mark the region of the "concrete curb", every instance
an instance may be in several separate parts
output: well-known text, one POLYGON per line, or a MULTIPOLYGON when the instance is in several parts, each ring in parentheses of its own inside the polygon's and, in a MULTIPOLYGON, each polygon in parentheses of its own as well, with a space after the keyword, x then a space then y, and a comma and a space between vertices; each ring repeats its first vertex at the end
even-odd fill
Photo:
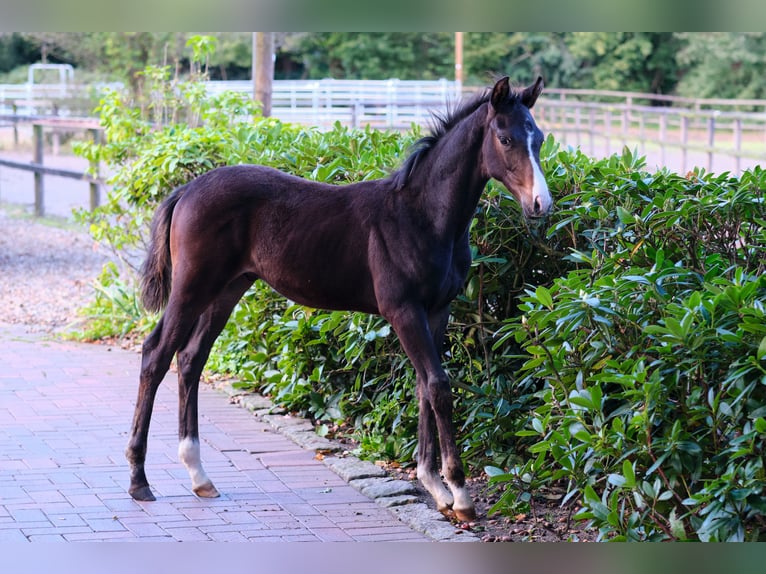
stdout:
POLYGON ((475 533, 458 529, 438 511, 428 507, 417 489, 409 482, 392 478, 384 469, 344 452, 344 445, 317 435, 311 423, 307 420, 289 415, 285 410, 274 406, 269 399, 258 394, 234 388, 229 382, 215 382, 213 387, 228 395, 232 402, 249 411, 304 449, 321 453, 323 463, 351 486, 393 514, 398 520, 435 541, 444 542, 479 542, 480 538, 475 533))

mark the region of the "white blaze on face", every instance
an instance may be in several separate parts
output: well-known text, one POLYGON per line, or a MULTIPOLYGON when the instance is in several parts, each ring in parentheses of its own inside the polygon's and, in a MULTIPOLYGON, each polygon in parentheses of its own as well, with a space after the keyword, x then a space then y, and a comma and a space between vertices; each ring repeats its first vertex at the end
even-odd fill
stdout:
POLYGON ((527 147, 529 156, 529 160, 532 166, 533 174, 533 188, 532 190, 533 204, 538 203, 541 214, 548 213, 552 203, 552 199, 544 176, 534 156, 532 149, 532 141, 533 135, 530 130, 527 135, 527 147))

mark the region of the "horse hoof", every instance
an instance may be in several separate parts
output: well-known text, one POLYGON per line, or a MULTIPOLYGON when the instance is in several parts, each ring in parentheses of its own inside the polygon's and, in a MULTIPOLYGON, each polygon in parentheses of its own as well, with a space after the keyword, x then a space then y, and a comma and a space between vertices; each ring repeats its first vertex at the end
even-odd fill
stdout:
POLYGON ((207 483, 207 484, 199 486, 193 489, 193 491, 198 497, 203 498, 216 498, 220 496, 219 492, 212 483, 207 483))
POLYGON ((149 486, 144 486, 133 489, 129 489, 129 493, 134 500, 141 501, 147 501, 145 502, 155 501, 156 499, 151 490, 149 486))
POLYGON ((476 520, 477 516, 474 506, 462 509, 453 509, 454 514, 457 519, 462 522, 471 522, 476 520))

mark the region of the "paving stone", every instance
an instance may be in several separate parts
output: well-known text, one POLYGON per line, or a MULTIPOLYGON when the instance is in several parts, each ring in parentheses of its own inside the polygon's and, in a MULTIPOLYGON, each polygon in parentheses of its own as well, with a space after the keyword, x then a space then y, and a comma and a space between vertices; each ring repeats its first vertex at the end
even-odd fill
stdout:
POLYGON ((409 504, 416 504, 420 502, 420 500, 417 496, 406 494, 402 495, 386 496, 384 497, 376 498, 376 502, 383 507, 388 508, 409 504))
MULTIPOLYGON (((412 484, 406 481, 400 480, 370 479, 361 479, 364 480, 371 480, 371 483, 360 488, 361 493, 373 499, 396 496, 417 494, 417 491, 412 484)), ((352 481, 355 483, 361 482, 359 481, 352 481)), ((356 486, 356 484, 351 485, 356 486)))
POLYGON ((350 479, 362 482, 367 491, 397 508, 410 505, 409 483, 389 479, 383 470, 369 463, 328 456, 321 464, 314 450, 329 450, 333 442, 318 436, 308 421, 277 415, 268 400, 256 395, 238 397, 239 406, 231 404, 232 390, 221 392, 206 384, 199 387, 201 455, 206 471, 223 495, 217 499, 200 499, 191 494, 189 476, 177 458, 177 374, 171 371, 157 391, 149 439, 146 469, 158 501, 137 503, 127 495, 128 469, 123 455, 133 411, 141 359, 138 353, 107 345, 94 345, 52 339, 19 326, 0 323, 0 424, 0 541, 216 540, 289 541, 366 541, 429 540, 429 536, 408 526, 396 516, 345 483, 350 479), (260 418, 252 414, 257 410, 271 411, 260 418), (284 430, 281 434, 271 429, 271 423, 284 430), (286 434, 303 444, 298 447, 286 434))
POLYGON ((340 445, 316 434, 312 427, 309 431, 302 428, 284 427, 279 432, 289 438, 304 449, 327 452, 336 452, 342 449, 340 445))
POLYGON ((313 431, 313 425, 307 420, 287 415, 273 415, 266 415, 261 418, 277 430, 289 429, 307 431, 313 431))
POLYGON ((324 464, 329 467, 343 479, 348 482, 352 480, 356 480, 374 477, 387 477, 385 470, 367 461, 362 461, 354 457, 325 457, 323 460, 324 464))
POLYGON ((417 530, 438 541, 479 541, 479 538, 473 533, 456 529, 452 524, 445 520, 443 516, 437 511, 429 508, 426 504, 421 503, 392 507, 389 510, 402 521, 417 530))
POLYGON ((273 406, 270 400, 267 398, 257 394, 249 394, 241 397, 239 400, 240 405, 251 411, 259 411, 264 410, 267 412, 273 406))

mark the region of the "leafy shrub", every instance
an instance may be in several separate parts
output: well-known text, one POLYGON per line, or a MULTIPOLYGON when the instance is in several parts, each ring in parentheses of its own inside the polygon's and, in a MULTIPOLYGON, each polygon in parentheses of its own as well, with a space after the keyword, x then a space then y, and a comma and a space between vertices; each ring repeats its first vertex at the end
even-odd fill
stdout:
POLYGON ((114 263, 110 262, 105 264, 100 275, 93 281, 94 293, 94 300, 79 311, 84 318, 85 328, 80 332, 74 331, 72 335, 81 339, 94 340, 112 336, 124 337, 130 333, 147 334, 157 321, 153 315, 147 315, 140 303, 135 288, 121 279, 118 267, 114 263))
MULTIPOLYGON (((766 439, 766 223, 763 191, 766 173, 758 168, 738 179, 695 172, 684 177, 662 171, 652 175, 636 169, 629 152, 601 163, 576 157, 578 167, 559 188, 565 192, 548 235, 578 238, 568 257, 575 267, 549 284, 527 289, 520 306, 521 314, 504 322, 497 345, 511 339, 527 353, 520 383, 538 387, 527 429, 516 434, 528 440, 530 457, 507 472, 492 468, 495 483, 512 482, 523 490, 563 478, 568 484, 567 500, 578 496, 585 505, 579 517, 591 520, 604 538, 631 540, 681 539, 720 540, 760 539, 763 535, 765 505, 763 456, 766 439)), ((516 500, 509 494, 500 506, 512 506, 516 500)))

